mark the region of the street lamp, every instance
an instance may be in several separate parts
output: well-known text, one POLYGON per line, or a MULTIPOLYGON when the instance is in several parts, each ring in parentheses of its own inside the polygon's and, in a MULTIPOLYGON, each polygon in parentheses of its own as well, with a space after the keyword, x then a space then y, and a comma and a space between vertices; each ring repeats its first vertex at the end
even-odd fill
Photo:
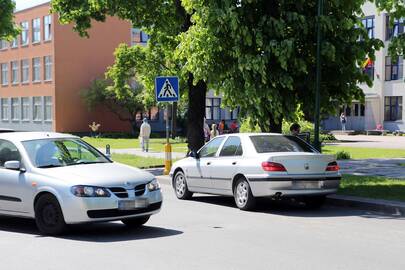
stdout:
POLYGON ((321 30, 320 17, 323 12, 323 0, 318 0, 317 26, 317 37, 316 60, 316 74, 315 97, 315 114, 314 121, 315 119, 314 134, 314 146, 317 150, 321 152, 321 146, 319 138, 320 128, 320 94, 321 72, 321 41, 322 43, 321 30))

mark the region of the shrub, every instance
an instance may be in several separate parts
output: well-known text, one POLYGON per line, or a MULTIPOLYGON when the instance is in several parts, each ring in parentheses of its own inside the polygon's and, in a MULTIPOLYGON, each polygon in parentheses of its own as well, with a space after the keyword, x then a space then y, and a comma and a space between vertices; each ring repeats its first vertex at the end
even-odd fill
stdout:
POLYGON ((248 133, 257 132, 261 132, 261 131, 258 125, 255 126, 252 122, 250 118, 247 118, 243 120, 240 126, 240 133, 248 133))
POLYGON ((332 134, 320 134, 320 139, 322 142, 327 141, 337 141, 336 137, 332 134))
POLYGON ((343 151, 338 151, 336 154, 337 161, 338 160, 346 160, 351 158, 351 156, 349 152, 343 151))

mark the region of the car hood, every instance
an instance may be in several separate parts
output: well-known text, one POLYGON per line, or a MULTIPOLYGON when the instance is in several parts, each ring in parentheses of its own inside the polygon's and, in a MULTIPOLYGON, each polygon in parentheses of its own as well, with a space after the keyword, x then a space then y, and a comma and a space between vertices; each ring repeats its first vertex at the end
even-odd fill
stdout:
POLYGON ((151 181, 155 177, 151 173, 119 163, 114 162, 112 163, 85 164, 52 168, 40 169, 36 169, 36 172, 40 174, 48 177, 60 179, 73 185, 88 185, 108 187, 117 186, 125 186, 129 184, 130 186, 151 181))

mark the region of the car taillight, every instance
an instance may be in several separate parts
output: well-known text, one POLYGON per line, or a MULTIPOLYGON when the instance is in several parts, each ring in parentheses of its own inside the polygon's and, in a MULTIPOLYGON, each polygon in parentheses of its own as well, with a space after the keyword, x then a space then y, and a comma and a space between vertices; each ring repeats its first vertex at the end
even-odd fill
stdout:
POLYGON ((283 172, 287 171, 285 167, 281 164, 273 162, 262 162, 262 167, 264 171, 279 172, 283 172))
POLYGON ((326 168, 326 171, 339 171, 340 168, 336 161, 329 163, 326 168))

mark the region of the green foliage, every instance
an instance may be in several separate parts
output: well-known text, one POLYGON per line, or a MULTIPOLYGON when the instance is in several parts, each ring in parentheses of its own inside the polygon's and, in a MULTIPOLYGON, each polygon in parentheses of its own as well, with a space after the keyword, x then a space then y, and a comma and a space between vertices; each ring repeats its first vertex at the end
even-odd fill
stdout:
POLYGON ((14 15, 13 13, 15 8, 15 4, 13 0, 0 0, 0 39, 3 39, 11 41, 14 37, 18 35, 20 31, 19 27, 14 23, 14 15))
POLYGON ((338 151, 336 154, 336 159, 339 160, 346 160, 351 158, 351 156, 349 152, 343 151, 338 151))
POLYGON ((260 128, 256 123, 255 125, 251 119, 252 118, 246 117, 248 118, 243 119, 241 123, 239 131, 242 133, 251 133, 260 132, 260 128))

